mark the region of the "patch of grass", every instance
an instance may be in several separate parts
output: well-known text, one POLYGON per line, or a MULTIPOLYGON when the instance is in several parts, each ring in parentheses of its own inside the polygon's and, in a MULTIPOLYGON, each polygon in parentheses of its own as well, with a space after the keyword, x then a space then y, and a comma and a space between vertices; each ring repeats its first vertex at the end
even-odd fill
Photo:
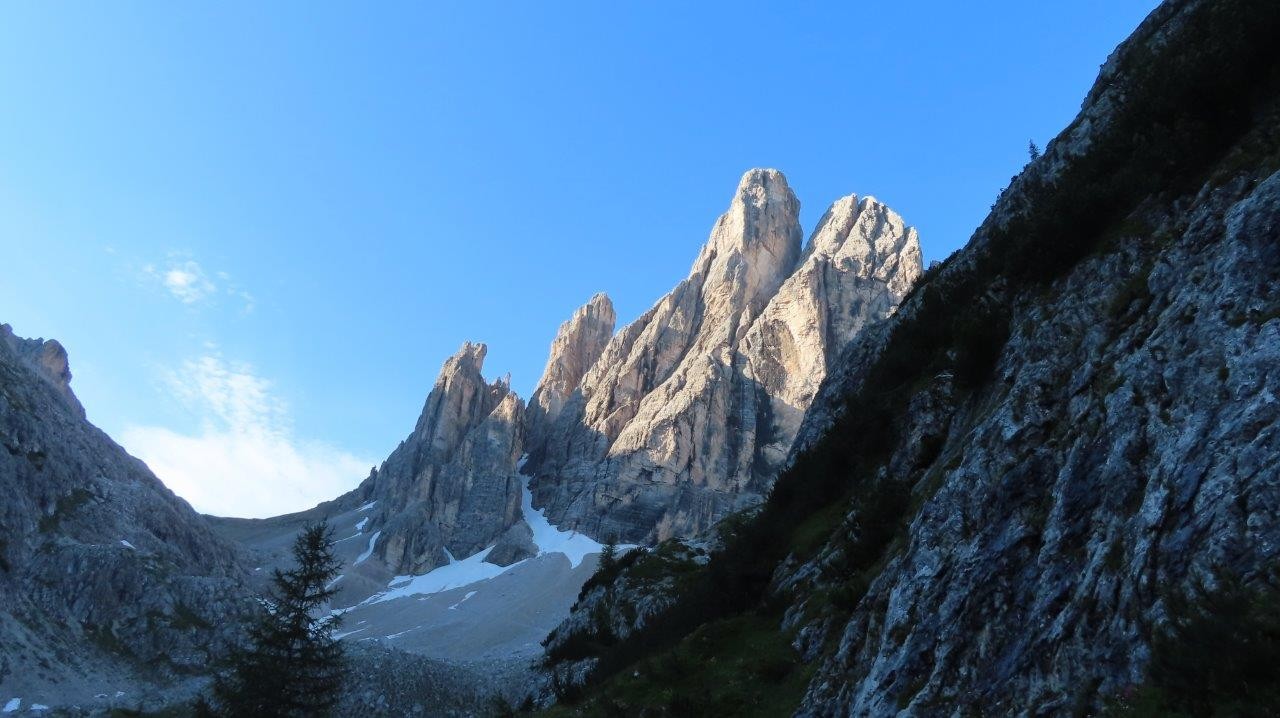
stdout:
POLYGON ((1168 598, 1169 622, 1154 638, 1147 684, 1113 699, 1109 713, 1133 718, 1140 716, 1280 716, 1280 569, 1273 569, 1271 574, 1249 583, 1229 574, 1218 574, 1213 590, 1198 584, 1189 596, 1174 595, 1168 598))
POLYGON ((184 603, 178 602, 174 607, 173 613, 168 617, 171 627, 178 630, 199 630, 204 631, 209 630, 213 627, 205 620, 184 603))
POLYGON ((802 560, 813 556, 827 541, 841 523, 847 510, 847 501, 835 501, 807 518, 796 528, 791 538, 791 551, 802 560))
POLYGON ((802 663, 776 622, 754 615, 744 615, 705 624, 671 648, 638 663, 633 671, 617 674, 594 689, 589 699, 575 706, 556 706, 545 713, 552 716, 610 716, 621 715, 742 717, 790 715, 796 709, 814 669, 802 663))
POLYGON ((81 488, 77 488, 69 493, 59 498, 52 513, 42 517, 39 522, 39 531, 43 533, 50 533, 56 530, 64 519, 72 514, 93 499, 94 495, 88 490, 81 488))
POLYGON ((82 626, 86 635, 93 644, 106 653, 126 657, 134 657, 133 652, 119 640, 110 626, 106 626, 85 622, 82 626))
POLYGON ((1147 264, 1142 270, 1137 271, 1121 284, 1116 289, 1109 299, 1106 312, 1113 322, 1120 323, 1126 318, 1141 313, 1150 304, 1152 297, 1149 288, 1149 277, 1151 266, 1147 264))

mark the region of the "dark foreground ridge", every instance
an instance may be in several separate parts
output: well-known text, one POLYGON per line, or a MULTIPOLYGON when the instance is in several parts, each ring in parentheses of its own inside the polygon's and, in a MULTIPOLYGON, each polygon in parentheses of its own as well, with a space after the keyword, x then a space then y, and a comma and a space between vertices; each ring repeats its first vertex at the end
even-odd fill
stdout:
POLYGON ((1181 1, 1163 3, 1109 59, 1076 120, 1007 187, 968 245, 923 277, 892 319, 857 338, 836 364, 807 415, 790 462, 762 509, 724 523, 709 560, 689 557, 691 547, 662 549, 589 584, 570 618, 548 641, 548 684, 540 699, 567 714, 725 715, 1058 714, 1134 711, 1276 710, 1276 625, 1272 577, 1280 544, 1280 295, 1280 43, 1280 5, 1260 0, 1181 1), (1214 683, 1195 667, 1210 657, 1235 656, 1234 673, 1214 683), (1261 626, 1271 642, 1246 649, 1229 643, 1261 626), (1214 646, 1188 637, 1222 636, 1214 646), (1221 606, 1254 606, 1232 614, 1221 606))

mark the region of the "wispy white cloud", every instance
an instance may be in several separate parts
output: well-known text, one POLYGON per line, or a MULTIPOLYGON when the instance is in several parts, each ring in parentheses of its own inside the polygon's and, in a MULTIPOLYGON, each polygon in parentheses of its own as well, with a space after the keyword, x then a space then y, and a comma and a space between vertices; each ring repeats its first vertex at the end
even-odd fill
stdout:
POLYGON ((195 260, 176 253, 171 253, 167 260, 159 265, 150 262, 142 266, 142 275, 147 282, 158 285, 181 303, 191 306, 216 303, 219 296, 231 297, 239 302, 243 313, 252 313, 256 303, 252 294, 235 283, 229 273, 224 271, 208 272, 195 260))
POLYGON ((129 426, 122 432, 122 443, 143 461, 173 490, 203 512, 226 516, 263 517, 305 509, 347 491, 366 475, 371 462, 336 447, 320 442, 299 440, 294 436, 287 405, 274 395, 270 382, 257 375, 249 364, 227 362, 215 352, 184 363, 178 370, 165 372, 164 384, 173 395, 201 417, 201 428, 191 435, 156 426, 129 426))
POLYGON ((198 263, 192 259, 180 262, 172 261, 162 268, 152 264, 144 265, 143 271, 149 278, 160 283, 173 297, 185 304, 197 304, 216 294, 218 288, 206 275, 198 263))

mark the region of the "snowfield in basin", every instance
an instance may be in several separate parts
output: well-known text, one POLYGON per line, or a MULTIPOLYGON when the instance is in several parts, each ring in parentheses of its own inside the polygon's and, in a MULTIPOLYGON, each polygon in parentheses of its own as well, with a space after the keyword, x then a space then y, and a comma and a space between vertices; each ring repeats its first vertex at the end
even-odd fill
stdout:
MULTIPOLYGON (((420 575, 404 575, 393 578, 388 584, 388 590, 369 597, 358 605, 369 605, 412 596, 430 595, 491 579, 519 566, 529 559, 503 567, 485 561, 495 546, 491 546, 459 561, 445 549, 449 563, 420 575)), ((581 533, 561 530, 550 523, 543 510, 533 509, 530 477, 521 473, 522 483, 522 518, 530 528, 538 556, 560 553, 569 559, 571 569, 578 568, 589 554, 601 553, 603 545, 581 533)), ((367 550, 356 559, 354 564, 359 564, 371 556, 380 532, 375 532, 370 538, 367 550)), ((522 457, 517 467, 521 471, 527 457, 522 457)), ((623 551, 631 546, 619 546, 623 551)))

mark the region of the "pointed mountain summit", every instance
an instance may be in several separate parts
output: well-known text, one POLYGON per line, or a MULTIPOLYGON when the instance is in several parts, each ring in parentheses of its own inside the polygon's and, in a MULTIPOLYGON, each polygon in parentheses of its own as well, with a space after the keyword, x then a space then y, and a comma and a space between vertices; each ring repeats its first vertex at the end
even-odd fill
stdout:
POLYGON ((917 234, 889 209, 870 198, 845 197, 831 207, 805 246, 799 222, 799 203, 780 171, 757 169, 745 173, 684 279, 640 317, 615 333, 616 313, 608 296, 599 293, 573 312, 550 341, 546 366, 526 408, 505 379, 484 379, 485 344, 466 343, 443 364, 412 432, 356 490, 304 513, 260 521, 218 520, 217 528, 245 543, 259 565, 270 567, 288 560, 279 550, 305 521, 328 516, 339 535, 337 553, 344 564, 335 604, 352 620, 354 640, 383 635, 403 648, 439 657, 476 659, 493 652, 537 654, 548 631, 563 618, 592 570, 602 542, 641 543, 704 532, 730 512, 758 503, 770 488, 793 442, 802 417, 835 357, 854 336, 890 315, 922 271, 917 234))
POLYGON ((481 374, 487 346, 468 342, 444 363, 414 430, 356 492, 359 502, 377 501, 378 509, 374 524, 380 535, 370 543, 374 552, 393 572, 418 574, 449 562, 449 555, 469 556, 493 544, 520 516, 520 485, 516 475, 516 462, 521 452, 520 431, 525 407, 504 379, 488 383, 481 374))
POLYGON ((481 375, 487 346, 468 342, 444 363, 413 431, 359 487, 323 510, 348 511, 371 506, 357 533, 364 548, 350 568, 376 583, 391 575, 421 574, 469 557, 504 567, 540 553, 521 503, 527 485, 540 520, 593 539, 640 543, 703 532, 729 513, 760 502, 786 458, 802 418, 834 357, 860 330, 889 316, 922 271, 917 233, 874 198, 844 197, 829 208, 806 247, 802 245, 798 201, 779 171, 756 168, 745 173, 685 278, 642 316, 615 334, 616 312, 603 292, 576 310, 551 341, 546 367, 527 408, 502 379, 490 383, 481 375))
POLYGON ((584 375, 599 358, 612 337, 615 327, 616 317, 612 302, 606 294, 598 293, 585 305, 576 310, 571 318, 562 324, 552 344, 546 368, 530 400, 526 417, 526 441, 531 446, 539 446, 543 443, 546 433, 573 395, 584 375))
POLYGON ((797 200, 779 171, 759 169, 744 174, 725 214, 719 218, 686 279, 612 339, 566 401, 552 425, 529 435, 535 505, 545 506, 552 521, 594 536, 639 542, 699 533, 727 514, 760 501, 786 454, 804 411, 822 379, 831 357, 867 324, 886 318, 922 271, 917 237, 897 215, 873 200, 843 199, 828 212, 806 251, 802 252, 797 200))

